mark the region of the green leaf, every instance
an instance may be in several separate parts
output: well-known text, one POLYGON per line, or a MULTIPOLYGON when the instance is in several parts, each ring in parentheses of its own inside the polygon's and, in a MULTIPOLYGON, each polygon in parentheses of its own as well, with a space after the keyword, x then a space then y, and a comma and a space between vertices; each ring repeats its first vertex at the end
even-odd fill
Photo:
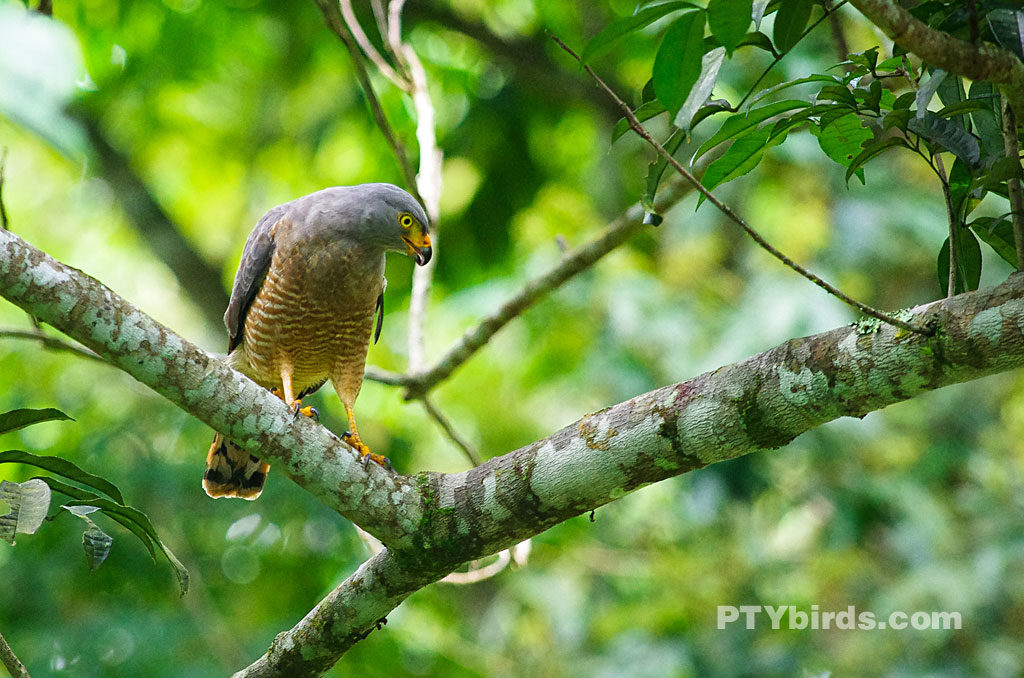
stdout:
MULTIPOLYGON (((835 120, 824 129, 817 133, 819 145, 824 152, 832 159, 843 166, 848 167, 860 155, 862 146, 868 139, 872 138, 872 133, 862 125, 861 119, 854 113, 848 113, 835 120)), ((863 183, 863 169, 855 170, 863 183)))
POLYGON ((785 0, 776 15, 773 31, 774 44, 780 53, 786 53, 799 41, 809 20, 814 3, 813 0, 785 0))
POLYGON ((42 480, 33 479, 20 483, 0 480, 0 500, 9 506, 9 511, 0 518, 0 537, 13 545, 17 534, 32 534, 36 532, 46 517, 51 502, 51 490, 42 480))
POLYGON ((974 81, 970 87, 969 100, 986 103, 988 107, 984 110, 972 111, 971 116, 975 131, 979 138, 982 151, 983 160, 987 164, 1005 156, 1005 151, 1002 130, 1001 102, 999 93, 989 81, 974 81))
POLYGON ((965 214, 964 204, 968 199, 974 177, 972 171, 963 160, 957 157, 954 161, 948 177, 950 197, 953 208, 954 214, 958 215, 965 214))
POLYGON ((940 147, 940 150, 945 150, 951 152, 972 166, 978 166, 980 159, 980 147, 977 139, 961 127, 928 111, 924 116, 916 116, 911 118, 906 125, 908 129, 940 147))
POLYGON ((827 85, 821 88, 816 98, 819 100, 829 100, 844 104, 856 110, 857 106, 857 101, 853 94, 845 85, 827 85))
MULTIPOLYGON (((654 162, 649 164, 645 192, 641 198, 641 203, 648 215, 659 216, 654 207, 654 199, 663 174, 668 165, 667 159, 659 155, 654 162)), ((686 133, 679 129, 675 129, 670 136, 662 145, 670 155, 675 153, 686 137, 686 133)), ((660 225, 659 220, 652 225, 660 225)))
POLYGON ((645 8, 628 17, 624 17, 614 21, 593 37, 586 45, 581 56, 582 61, 586 63, 607 52, 620 39, 632 32, 643 28, 663 17, 673 12, 689 8, 700 9, 700 7, 691 2, 673 1, 645 8))
POLYGON ((18 409, 5 412, 0 415, 0 434, 8 433, 41 422, 59 420, 73 421, 72 418, 59 410, 51 408, 43 409, 18 409))
POLYGON ((42 456, 18 450, 9 450, 0 453, 0 464, 7 463, 17 463, 29 465, 52 472, 70 480, 77 482, 100 491, 122 504, 124 500, 118 488, 112 483, 101 477, 87 472, 71 462, 55 456, 42 456))
POLYGON ((1024 59, 1024 11, 1004 9, 997 9, 988 13, 987 19, 992 32, 1000 46, 1016 54, 1018 58, 1024 59))
POLYGON ((970 228, 1005 261, 1015 268, 1018 268, 1017 258, 1012 225, 1010 219, 1000 219, 989 217, 980 217, 969 224, 970 228))
POLYGON ((890 136, 883 139, 877 139, 865 145, 861 153, 852 160, 847 168, 845 179, 847 185, 852 175, 859 169, 869 160, 892 148, 899 147, 908 147, 905 140, 896 136, 890 136))
POLYGON ((724 47, 717 47, 706 53, 702 59, 701 73, 683 105, 675 117, 673 124, 687 132, 696 124, 693 119, 698 109, 702 107, 708 100, 716 83, 718 74, 725 57, 726 51, 724 47))
POLYGON ((710 0, 707 10, 709 27, 711 32, 730 55, 742 42, 752 21, 752 10, 753 0, 710 0))
POLYGON ((915 96, 915 100, 917 116, 921 117, 927 112, 928 106, 939 86, 946 77, 946 72, 941 69, 937 69, 931 73, 929 78, 921 84, 915 96))
POLYGON ((703 41, 706 13, 702 11, 686 13, 674 21, 667 30, 654 61, 652 77, 657 97, 674 116, 684 104, 702 69, 703 41))
POLYGON ((748 109, 761 100, 772 94, 791 87, 816 82, 824 82, 834 84, 840 84, 839 80, 833 76, 822 74, 815 74, 809 76, 782 83, 766 89, 762 90, 750 98, 746 107, 748 109))
POLYGON ((810 108, 810 104, 804 101, 796 100, 785 100, 751 110, 746 114, 739 113, 728 118, 717 132, 700 146, 694 156, 694 160, 698 159, 712 148, 729 139, 740 137, 754 129, 762 121, 790 110, 810 108))
MULTIPOLYGON (((958 250, 958 271, 955 283, 955 294, 978 289, 982 265, 982 257, 979 243, 972 231, 961 227, 957 232, 958 250)), ((946 296, 948 289, 949 265, 949 238, 947 237, 940 250, 937 261, 937 266, 940 289, 942 296, 946 296)))
POLYGON ((758 31, 754 31, 746 34, 738 44, 737 47, 753 46, 763 50, 777 57, 778 53, 773 46, 769 37, 763 33, 758 31))
POLYGON ((917 92, 911 91, 910 92, 906 92, 897 97, 892 107, 893 110, 905 110, 909 109, 911 104, 915 102, 917 92))
MULTIPOLYGON (((758 165, 762 158, 764 152, 769 145, 771 126, 767 125, 736 140, 722 156, 710 164, 701 179, 701 183, 710 191, 717 186, 749 173, 758 165)), ((698 208, 705 198, 703 194, 697 204, 698 208)), ((778 139, 781 144, 783 136, 778 139)))
MULTIPOLYGON (((666 111, 665 107, 658 101, 650 101, 643 104, 633 112, 635 116, 641 123, 666 111)), ((611 141, 614 142, 630 129, 629 122, 624 116, 616 124, 613 130, 611 141)))
MULTIPOLYGON (((945 105, 947 109, 956 104, 961 103, 966 99, 966 94, 961 77, 952 75, 947 75, 940 84, 937 91, 941 102, 945 105)), ((956 116, 945 115, 941 117, 952 117, 953 121, 965 129, 969 130, 966 116, 953 114, 956 116)))
POLYGON ((83 534, 83 546, 90 569, 95 570, 103 563, 109 554, 114 539, 101 530, 87 515, 101 509, 95 506, 69 506, 65 505, 61 507, 83 520, 86 524, 86 529, 83 534))
POLYGON ((137 525, 153 542, 162 552, 174 570, 183 596, 188 590, 189 576, 187 570, 170 550, 160 539, 155 529, 146 515, 137 509, 102 498, 96 498, 91 500, 80 500, 69 502, 67 506, 92 505, 99 507, 107 515, 116 520, 120 517, 137 525))
POLYGON ((950 118, 954 116, 961 116, 967 113, 978 111, 986 111, 991 109, 988 103, 977 99, 968 99, 951 104, 945 107, 936 113, 939 117, 946 118, 950 118))

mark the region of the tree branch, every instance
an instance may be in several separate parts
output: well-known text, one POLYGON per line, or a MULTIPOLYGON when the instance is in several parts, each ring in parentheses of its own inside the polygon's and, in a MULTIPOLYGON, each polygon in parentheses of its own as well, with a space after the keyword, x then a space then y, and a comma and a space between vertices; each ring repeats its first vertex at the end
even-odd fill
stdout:
POLYGON ((1015 110, 1024 110, 1024 64, 1009 51, 988 43, 976 45, 955 38, 946 33, 931 28, 898 5, 888 0, 850 0, 850 4, 856 8, 900 47, 916 55, 926 62, 950 73, 965 77, 973 81, 987 80, 999 85, 1015 110))
POLYGON ((106 364, 106 360, 91 350, 71 343, 49 335, 37 327, 30 330, 25 330, 14 328, 0 328, 0 338, 28 339, 40 342, 47 349, 71 353, 78 356, 101 362, 106 364))
POLYGON ((932 389, 1024 366, 1024 273, 1014 273, 1001 286, 944 299, 913 310, 914 321, 937 330, 929 337, 881 324, 873 331, 850 325, 789 342, 740 362, 644 394, 587 416, 550 436, 459 474, 421 473, 409 479, 372 465, 365 471, 356 454, 313 421, 295 417, 282 401, 140 312, 96 280, 47 256, 8 231, 0 231, 0 294, 100 354, 110 362, 245 447, 282 466, 297 483, 384 542, 389 550, 373 558, 276 643, 261 662, 286 667, 288 676, 318 675, 408 594, 454 570, 460 563, 505 549, 552 526, 603 505, 645 485, 758 450, 781 447, 805 431, 842 416, 859 416, 932 389))
POLYGON ((0 662, 7 670, 13 678, 31 678, 26 668, 17 657, 10 646, 2 635, 0 635, 0 662))
POLYGON ((1021 182, 1020 152, 1015 112, 1004 96, 1002 102, 1002 116, 1005 156, 1015 160, 1012 176, 1007 181, 1009 199, 1011 210, 1011 221, 1016 253, 1018 270, 1024 270, 1024 193, 1021 182))

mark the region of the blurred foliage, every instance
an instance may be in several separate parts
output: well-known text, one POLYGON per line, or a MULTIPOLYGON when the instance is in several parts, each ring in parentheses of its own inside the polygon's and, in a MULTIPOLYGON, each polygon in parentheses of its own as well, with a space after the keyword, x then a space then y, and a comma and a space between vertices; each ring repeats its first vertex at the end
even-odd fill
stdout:
MULTIPOLYGON (((1024 380, 1019 372, 949 388, 856 420, 839 421, 803 435, 783 450, 744 457, 645 489, 536 537, 529 565, 472 587, 435 585, 415 594, 344 658, 330 675, 515 676, 977 675, 1012 676, 1024 672, 1024 380), (961 631, 782 631, 715 628, 716 605, 819 605, 822 610, 956 610, 964 616, 961 631)), ((48 253, 99 278, 156 318, 210 350, 224 350, 224 327, 213 326, 130 219, 114 185, 91 154, 81 120, 101 131, 207 264, 229 285, 246 235, 268 207, 328 185, 401 180, 336 38, 327 31, 314 4, 257 0, 55 1, 53 22, 6 0, 0 4, 0 141, 8 150, 4 195, 11 228, 48 253)), ((0 337, 0 411, 54 405, 77 421, 39 424, 10 435, 8 446, 67 459, 116 483, 129 503, 143 510, 192 575, 189 594, 179 599, 169 568, 152 566, 147 551, 127 539, 116 539, 103 566, 90 573, 77 544, 83 525, 64 519, 0 549, 0 630, 35 676, 222 676, 252 661, 365 559, 367 551, 350 525, 276 472, 258 503, 208 500, 199 484, 211 431, 112 367, 0 337)), ((429 355, 435 355, 529 278, 560 260, 559 235, 574 246, 644 194, 650 153, 631 133, 609 144, 618 115, 576 65, 544 36, 548 30, 578 48, 635 7, 633 2, 557 3, 535 0, 421 0, 406 7, 405 30, 427 69, 445 161, 437 275, 428 324, 429 355)), ((647 231, 516 320, 436 392, 438 405, 487 457, 505 453, 573 422, 585 413, 746 357, 785 340, 853 321, 848 310, 756 249, 717 213, 690 197, 647 231)), ((822 153, 818 138, 796 128, 747 174, 715 190, 781 249, 860 299, 890 310, 935 299, 936 255, 949 232, 940 184, 925 164, 907 152, 878 155, 860 182, 822 153)), ((464 462, 418 405, 403 403, 396 389, 367 382, 357 405, 363 438, 401 471, 463 469, 464 462)), ((590 64, 637 106, 672 16, 624 34, 590 64)), ((387 369, 403 368, 410 261, 388 261, 388 317, 369 361, 387 369)), ((827 22, 796 43, 764 80, 765 88, 824 71, 842 60, 827 22)), ((717 78, 713 96, 736 102, 775 56, 764 49, 736 46, 717 78)), ((377 77, 383 105, 401 137, 413 144, 412 103, 377 77)), ((836 24, 854 54, 878 45, 877 32, 845 6, 836 24)), ((678 158, 690 158, 719 126, 708 120, 681 137, 678 158)), ((344 414, 332 393, 311 398, 332 430, 343 430, 344 414)), ((999 282, 1010 267, 985 246, 980 285, 999 282)), ((737 38, 713 1, 707 5, 711 30, 730 48, 737 38)), ((990 195, 971 209, 994 224, 1007 209, 1001 197, 990 195)), ((29 327, 24 312, 0 304, 0 327, 29 327)), ((794 37, 767 16, 761 30, 786 46, 794 37)), ((3 463, 0 478, 21 483, 35 472, 3 463)), ((664 115, 648 121, 660 138, 671 133, 664 115)))

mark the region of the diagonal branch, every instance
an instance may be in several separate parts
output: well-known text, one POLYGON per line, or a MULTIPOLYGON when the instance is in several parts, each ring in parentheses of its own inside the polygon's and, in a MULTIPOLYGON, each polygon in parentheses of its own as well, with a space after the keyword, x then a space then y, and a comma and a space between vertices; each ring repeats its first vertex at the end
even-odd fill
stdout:
POLYGON ((700 193, 731 221, 742 228, 759 246, 788 267, 820 287, 833 296, 864 313, 884 322, 914 333, 931 334, 928 330, 882 312, 850 297, 840 290, 815 274, 798 264, 772 245, 743 219, 699 182, 693 174, 679 163, 646 129, 640 122, 630 107, 570 48, 556 36, 552 36, 553 40, 582 66, 604 92, 617 103, 628 121, 630 127, 642 138, 700 193))
POLYGON ((13 678, 31 678, 26 668, 17 657, 10 646, 1 634, 0 636, 0 662, 7 670, 13 678))
POLYGON ((508 548, 552 526, 603 505, 645 485, 755 451, 782 447, 801 433, 842 416, 859 416, 934 389, 1024 366, 1024 273, 1015 273, 1001 286, 945 299, 913 310, 914 321, 937 330, 929 337, 881 324, 875 332, 848 325, 788 343, 685 382, 666 386, 589 415, 543 439, 461 473, 399 476, 373 466, 365 470, 354 452, 313 421, 298 417, 278 398, 140 312, 96 280, 47 256, 8 231, 0 231, 0 294, 100 354, 105 359, 245 447, 278 464, 298 484, 384 542, 389 550, 373 558, 276 643, 264 661, 273 663, 286 654, 290 678, 318 675, 369 629, 414 590, 454 570, 461 563, 508 548))
POLYGON ((1024 64, 1010 51, 988 43, 974 44, 955 38, 944 32, 936 30, 912 16, 909 12, 890 0, 849 0, 851 4, 903 49, 916 55, 926 62, 951 73, 965 77, 973 81, 986 80, 999 85, 1015 110, 1024 110, 1024 64))

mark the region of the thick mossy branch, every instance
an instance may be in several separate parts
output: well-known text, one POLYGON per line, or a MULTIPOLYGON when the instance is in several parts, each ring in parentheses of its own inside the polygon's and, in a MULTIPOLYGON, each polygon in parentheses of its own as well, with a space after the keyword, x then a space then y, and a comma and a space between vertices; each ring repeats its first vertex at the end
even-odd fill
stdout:
POLYGON ((955 38, 946 33, 933 29, 890 0, 850 0, 850 4, 856 8, 900 47, 916 55, 929 64, 973 81, 986 80, 999 85, 1016 112, 1024 111, 1024 64, 1009 51, 988 43, 973 44, 955 38))
MULTIPOLYGON (((242 675, 318 675, 410 593, 447 574, 462 562, 502 550, 553 525, 607 503, 645 485, 757 450, 782 447, 801 433, 842 416, 860 416, 932 389, 1024 366, 1024 273, 1016 273, 1000 286, 941 300, 903 315, 936 331, 929 337, 873 320, 790 341, 773 349, 682 383, 663 387, 587 416, 546 438, 460 474, 421 473, 413 478, 393 475, 372 466, 366 473, 352 452, 320 426, 301 417, 296 420, 280 400, 145 315, 92 278, 53 259, 8 232, 0 232, 0 294, 85 345, 187 411, 285 469, 296 482, 388 545, 278 640, 259 664, 269 672, 242 675)), ((197 481, 203 450, 182 450, 197 457, 197 481)))

